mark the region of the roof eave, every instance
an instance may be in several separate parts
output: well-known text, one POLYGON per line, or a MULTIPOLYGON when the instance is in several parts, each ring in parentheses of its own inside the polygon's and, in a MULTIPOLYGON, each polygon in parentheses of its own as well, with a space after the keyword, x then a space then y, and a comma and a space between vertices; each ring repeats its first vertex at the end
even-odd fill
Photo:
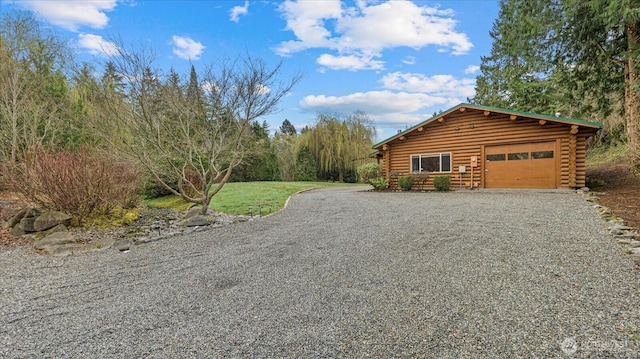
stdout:
POLYGON ((373 145, 372 148, 376 149, 381 146, 407 134, 422 126, 424 126, 432 122, 438 118, 443 117, 463 107, 478 110, 503 113, 503 114, 516 115, 536 119, 540 119, 567 124, 591 128, 597 130, 601 129, 605 126, 601 123, 569 118, 526 112, 481 105, 462 103, 461 104, 419 123, 399 133, 373 145))

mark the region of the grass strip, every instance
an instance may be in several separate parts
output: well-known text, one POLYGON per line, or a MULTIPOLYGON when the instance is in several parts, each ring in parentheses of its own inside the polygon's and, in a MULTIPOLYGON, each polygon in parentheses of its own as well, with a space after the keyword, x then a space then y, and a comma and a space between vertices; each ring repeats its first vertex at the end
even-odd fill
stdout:
MULTIPOLYGON (((283 207, 287 199, 296 192, 316 188, 355 186, 362 186, 362 184, 354 184, 319 182, 274 182, 263 181, 259 182, 239 182, 227 183, 213 199, 210 205, 210 209, 223 213, 240 215, 257 214, 261 213, 263 215, 275 212, 283 207)), ((156 208, 170 208, 178 210, 185 210, 191 206, 191 203, 185 202, 182 198, 172 195, 149 200, 145 200, 145 205, 156 208)))

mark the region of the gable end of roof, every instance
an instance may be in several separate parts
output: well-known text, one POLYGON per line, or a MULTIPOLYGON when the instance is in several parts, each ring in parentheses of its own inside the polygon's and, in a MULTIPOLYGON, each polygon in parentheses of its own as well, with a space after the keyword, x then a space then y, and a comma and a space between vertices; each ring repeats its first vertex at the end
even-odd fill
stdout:
POLYGON ((427 125, 439 118, 444 117, 462 108, 482 111, 486 111, 510 115, 520 116, 535 119, 547 120, 555 122, 581 126, 596 129, 604 128, 602 123, 564 117, 554 116, 529 112, 513 110, 489 106, 480 105, 474 104, 462 103, 454 107, 417 124, 399 133, 373 145, 373 148, 376 149, 381 146, 398 138, 404 136, 420 127, 427 125))

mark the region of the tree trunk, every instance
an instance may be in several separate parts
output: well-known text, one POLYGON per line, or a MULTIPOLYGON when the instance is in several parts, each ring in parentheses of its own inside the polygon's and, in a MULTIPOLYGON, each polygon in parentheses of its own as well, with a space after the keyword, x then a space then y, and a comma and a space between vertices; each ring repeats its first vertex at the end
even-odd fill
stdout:
MULTIPOLYGON (((633 56, 629 56, 626 61, 625 76, 625 116, 629 150, 630 152, 630 161, 631 169, 635 172, 640 171, 640 134, 639 130, 640 110, 640 97, 638 79, 639 74, 638 67, 638 60, 633 56)), ((635 54, 640 47, 638 36, 640 35, 640 22, 636 22, 626 26, 628 49, 630 54, 635 54)))

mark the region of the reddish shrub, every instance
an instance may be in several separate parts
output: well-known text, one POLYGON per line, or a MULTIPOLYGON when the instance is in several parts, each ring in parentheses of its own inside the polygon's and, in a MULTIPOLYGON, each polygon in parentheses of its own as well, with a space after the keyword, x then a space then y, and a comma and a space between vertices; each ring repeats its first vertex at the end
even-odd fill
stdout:
POLYGON ((130 164, 123 162, 119 162, 107 154, 97 154, 83 147, 78 153, 67 151, 47 151, 42 148, 36 148, 18 162, 5 167, 6 184, 11 190, 21 193, 27 200, 45 208, 59 210, 75 216, 79 221, 91 215, 98 215, 107 214, 115 208, 132 208, 138 204, 138 171, 130 164))

